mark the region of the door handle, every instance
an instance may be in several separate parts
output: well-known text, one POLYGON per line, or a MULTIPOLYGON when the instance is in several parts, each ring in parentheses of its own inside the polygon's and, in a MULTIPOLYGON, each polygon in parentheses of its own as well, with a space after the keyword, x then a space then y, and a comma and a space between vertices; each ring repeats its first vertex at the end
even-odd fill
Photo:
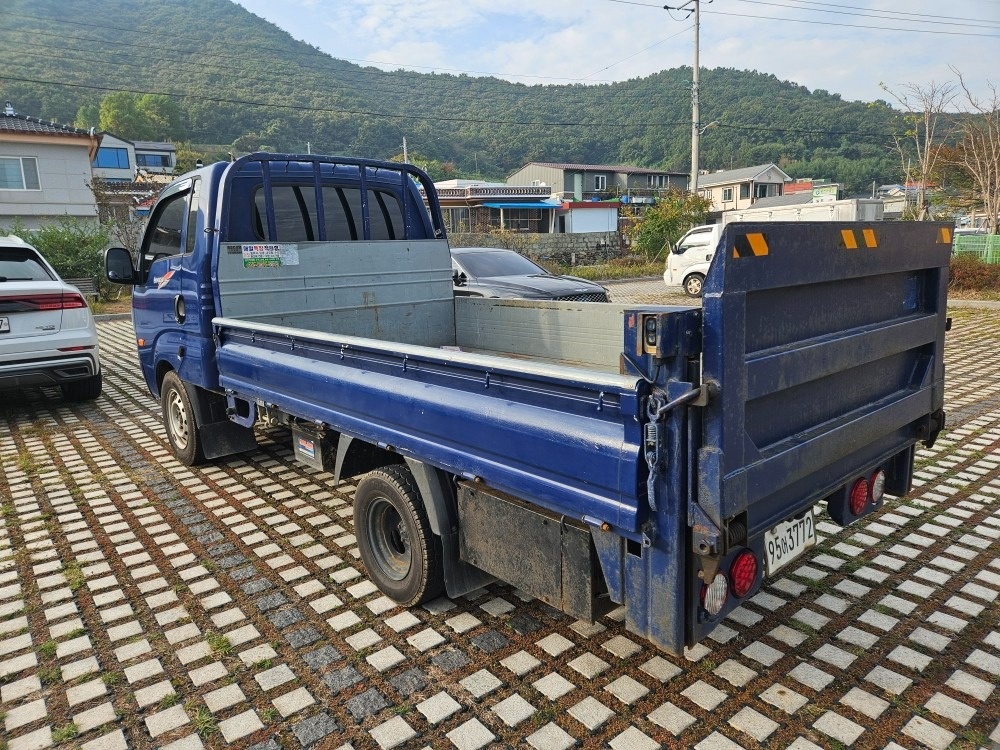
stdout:
POLYGON ((176 295, 174 301, 174 310, 175 320, 179 323, 184 323, 186 316, 185 302, 182 295, 176 295))

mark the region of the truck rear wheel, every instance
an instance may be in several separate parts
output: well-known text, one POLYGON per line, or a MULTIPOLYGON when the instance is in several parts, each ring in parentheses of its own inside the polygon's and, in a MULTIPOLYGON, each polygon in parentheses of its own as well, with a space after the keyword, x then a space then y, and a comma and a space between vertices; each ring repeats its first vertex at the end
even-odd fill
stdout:
POLYGON ((191 466, 201 463, 205 460, 194 412, 193 406, 183 383, 176 373, 171 371, 166 374, 161 385, 160 393, 163 422, 171 449, 175 457, 184 465, 191 466))
POLYGON ((695 297, 701 297, 703 288, 704 278, 705 278, 702 274, 694 273, 685 278, 683 285, 685 291, 688 296, 695 297))
POLYGON ((437 596, 444 590, 444 582, 440 539, 431 531, 426 511, 411 472, 405 465, 391 465, 371 471, 359 483, 355 494, 354 507, 355 533, 361 558, 372 580, 385 595, 405 606, 412 606, 437 596))

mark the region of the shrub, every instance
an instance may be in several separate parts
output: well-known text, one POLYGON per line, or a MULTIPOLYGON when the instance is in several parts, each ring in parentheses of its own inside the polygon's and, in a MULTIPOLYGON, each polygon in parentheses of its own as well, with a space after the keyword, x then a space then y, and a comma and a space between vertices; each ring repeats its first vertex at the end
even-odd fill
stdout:
POLYGON ((976 256, 967 254, 953 256, 950 266, 951 270, 950 287, 954 290, 1000 293, 1000 264, 987 264, 976 256))
POLYGON ((37 248, 59 274, 62 278, 101 277, 103 262, 103 252, 108 242, 107 230, 94 222, 63 216, 52 223, 41 225, 38 229, 30 230, 17 223, 9 230, 37 248))
POLYGON ((107 228, 95 222, 64 216, 51 223, 45 224, 34 230, 28 229, 18 221, 8 230, 10 234, 15 234, 38 249, 63 279, 80 278, 97 278, 99 292, 106 293, 106 285, 102 285, 104 249, 108 246, 109 236, 107 228))

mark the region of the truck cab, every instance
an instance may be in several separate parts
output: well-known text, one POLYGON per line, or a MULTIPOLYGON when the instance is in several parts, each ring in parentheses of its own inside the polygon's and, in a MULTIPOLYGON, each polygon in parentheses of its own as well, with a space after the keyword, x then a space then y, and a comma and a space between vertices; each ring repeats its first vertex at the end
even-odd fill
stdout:
POLYGON ((717 224, 697 226, 688 231, 671 250, 667 258, 663 281, 669 287, 681 286, 689 297, 698 297, 702 296, 702 288, 721 236, 722 226, 717 224))

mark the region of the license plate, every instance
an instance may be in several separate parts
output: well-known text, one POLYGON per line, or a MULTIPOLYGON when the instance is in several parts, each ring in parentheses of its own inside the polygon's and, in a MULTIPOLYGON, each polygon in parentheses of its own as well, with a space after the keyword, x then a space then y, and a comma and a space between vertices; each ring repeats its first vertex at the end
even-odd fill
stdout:
POLYGON ((10 332, 9 318, 5 317, 0 317, 0 333, 10 332))
POLYGON ((813 512, 811 508, 802 517, 788 520, 778 524, 766 532, 764 541, 766 574, 770 576, 790 563, 816 543, 815 525, 813 512))

